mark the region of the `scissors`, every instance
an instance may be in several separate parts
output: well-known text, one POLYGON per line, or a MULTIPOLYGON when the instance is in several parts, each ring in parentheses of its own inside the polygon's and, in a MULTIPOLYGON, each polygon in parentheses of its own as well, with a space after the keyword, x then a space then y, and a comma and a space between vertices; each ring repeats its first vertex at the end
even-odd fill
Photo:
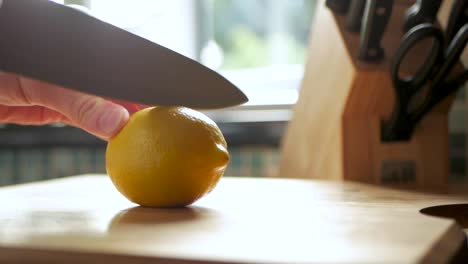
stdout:
POLYGON ((447 78, 453 68, 457 63, 465 47, 468 40, 468 23, 461 27, 449 43, 445 40, 443 31, 431 23, 424 23, 416 26, 410 29, 404 36, 401 44, 397 50, 393 59, 390 63, 390 74, 396 94, 396 103, 391 118, 383 122, 382 127, 382 141, 397 141, 410 140, 413 132, 419 121, 435 106, 454 92, 468 80, 468 71, 465 71, 457 76, 447 80, 447 78), (425 61, 416 72, 414 75, 403 78, 399 75, 401 65, 411 48, 418 43, 429 38, 433 40, 431 49, 425 61))

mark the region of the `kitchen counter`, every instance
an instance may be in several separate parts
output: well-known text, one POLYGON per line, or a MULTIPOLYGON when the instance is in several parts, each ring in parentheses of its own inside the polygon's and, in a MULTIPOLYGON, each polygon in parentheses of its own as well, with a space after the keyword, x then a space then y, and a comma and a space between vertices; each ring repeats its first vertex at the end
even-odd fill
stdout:
POLYGON ((388 263, 443 263, 453 259, 455 255, 460 254, 465 238, 462 228, 453 220, 423 215, 418 211, 429 206, 459 203, 468 203, 468 197, 455 197, 394 190, 362 184, 280 179, 238 178, 224 177, 213 191, 190 207, 178 209, 154 209, 138 207, 127 200, 117 192, 106 175, 85 175, 34 183, 0 188, 0 198, 3 202, 0 211, 0 263, 153 263, 158 260, 167 263, 388 263))

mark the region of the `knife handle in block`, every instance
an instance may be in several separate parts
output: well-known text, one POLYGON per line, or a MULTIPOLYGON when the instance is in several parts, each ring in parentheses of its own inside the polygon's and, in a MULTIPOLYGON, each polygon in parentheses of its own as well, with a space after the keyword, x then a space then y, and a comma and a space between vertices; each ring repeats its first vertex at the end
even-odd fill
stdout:
POLYGON ((443 0, 417 0, 415 4, 410 7, 405 13, 404 18, 403 28, 404 32, 406 32, 413 27, 419 24, 426 23, 432 23, 436 20, 437 14, 443 0))
POLYGON ((348 13, 346 17, 346 29, 350 32, 359 32, 361 28, 363 17, 364 10, 366 5, 366 0, 353 0, 350 5, 348 13))
POLYGON ((364 19, 361 26, 361 37, 360 46, 358 54, 358 58, 367 62, 373 62, 380 61, 384 57, 385 51, 381 44, 381 41, 384 34, 393 9, 394 0, 368 0, 365 7, 364 14, 364 19))
POLYGON ((344 15, 348 11, 350 3, 350 1, 348 0, 326 0, 326 6, 331 10, 336 13, 340 15, 344 15))

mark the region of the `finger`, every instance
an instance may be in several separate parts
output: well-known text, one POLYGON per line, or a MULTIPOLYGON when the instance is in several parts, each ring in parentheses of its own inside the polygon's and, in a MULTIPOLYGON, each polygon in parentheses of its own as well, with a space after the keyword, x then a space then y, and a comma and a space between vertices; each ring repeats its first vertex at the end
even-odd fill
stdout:
POLYGON ((31 104, 35 104, 49 108, 63 115, 77 126, 103 139, 109 139, 119 132, 121 128, 125 125, 129 117, 129 113, 124 107, 98 97, 78 92, 43 82, 22 77, 20 77, 19 82, 22 89, 27 99, 31 104))
MULTIPOLYGON (((19 106, 27 106, 31 104, 31 100, 24 91, 20 85, 20 81, 18 75, 2 72, 0 72, 0 82, 2 85, 2 93, 0 93, 0 104, 4 105, 19 106)), ((150 107, 147 105, 139 104, 126 101, 122 100, 112 99, 109 98, 109 100, 126 108, 130 114, 131 114, 145 108, 150 107)))
POLYGON ((0 100, 0 104, 5 105, 9 105, 24 106, 29 105, 28 101, 23 91, 20 87, 19 80, 17 76, 13 74, 2 72, 0 72, 0 81, 1 87, 0 100))
MULTIPOLYGON (((44 125, 54 123, 61 123, 72 126, 80 128, 77 124, 60 113, 42 106, 6 106, 0 105, 0 123, 12 123, 22 125, 44 125)), ((97 135, 96 136, 103 140, 108 140, 98 135, 97 135)))
POLYGON ((128 110, 130 114, 132 114, 136 112, 145 108, 150 107, 147 105, 132 103, 127 101, 114 99, 108 99, 111 101, 124 107, 128 110))
POLYGON ((68 119, 60 113, 50 109, 40 106, 8 106, 0 105, 0 123, 12 123, 24 125, 42 125, 52 123, 71 123, 68 119))

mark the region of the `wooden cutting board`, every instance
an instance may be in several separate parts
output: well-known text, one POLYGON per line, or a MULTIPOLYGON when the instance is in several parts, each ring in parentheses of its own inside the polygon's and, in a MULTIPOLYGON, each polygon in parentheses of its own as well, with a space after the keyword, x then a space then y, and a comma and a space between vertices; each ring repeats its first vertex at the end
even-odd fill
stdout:
POLYGON ((452 259, 462 246, 465 236, 461 227, 452 220, 423 215, 419 211, 427 206, 461 203, 468 203, 468 198, 425 194, 387 189, 359 184, 287 179, 235 178, 224 177, 214 191, 190 207, 181 209, 153 209, 137 207, 118 193, 108 178, 102 175, 88 175, 30 184, 0 188, 0 263, 160 263, 224 263, 444 263, 452 259))

